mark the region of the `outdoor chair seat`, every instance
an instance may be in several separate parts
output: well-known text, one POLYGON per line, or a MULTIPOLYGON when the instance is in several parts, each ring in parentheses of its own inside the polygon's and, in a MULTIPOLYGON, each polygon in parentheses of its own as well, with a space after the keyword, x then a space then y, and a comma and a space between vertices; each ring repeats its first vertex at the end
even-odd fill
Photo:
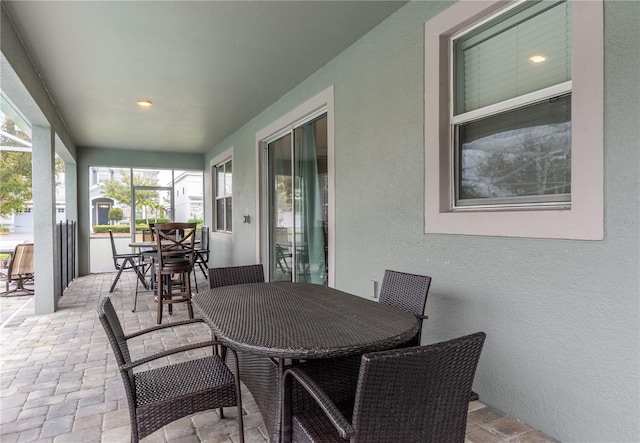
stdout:
MULTIPOLYGON (((131 426, 131 442, 135 443, 164 426, 178 419, 203 411, 219 408, 221 413, 223 407, 236 407, 240 443, 244 442, 244 437, 240 383, 237 371, 233 373, 218 354, 212 351, 222 343, 213 340, 196 343, 192 343, 163 351, 132 361, 128 343, 129 339, 167 329, 200 322, 200 318, 154 326, 131 334, 125 335, 110 298, 106 297, 101 300, 98 307, 98 315, 113 351, 124 386, 128 403, 131 426), (211 355, 151 369, 134 372, 134 368, 174 354, 183 353, 200 348, 212 349, 211 355)), ((231 350, 227 357, 233 359, 234 367, 238 367, 236 351, 231 350)))
MULTIPOLYGON (((294 416, 292 422, 293 435, 299 436, 304 435, 304 439, 295 441, 304 441, 328 443, 344 443, 344 440, 336 431, 330 420, 317 420, 324 414, 320 406, 317 403, 301 411, 294 416)), ((348 422, 352 421, 354 403, 351 401, 335 402, 334 404, 337 410, 348 422)))

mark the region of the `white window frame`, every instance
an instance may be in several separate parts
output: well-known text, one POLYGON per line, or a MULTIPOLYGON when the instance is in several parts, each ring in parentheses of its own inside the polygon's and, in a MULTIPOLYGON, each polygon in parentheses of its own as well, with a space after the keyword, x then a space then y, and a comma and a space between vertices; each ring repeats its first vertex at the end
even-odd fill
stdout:
POLYGON ((454 186, 451 123, 452 90, 451 85, 451 40, 455 36, 518 2, 510 1, 475 2, 459 1, 425 24, 425 233, 436 233, 520 237, 601 240, 604 234, 603 221, 603 87, 604 81, 603 0, 589 2, 573 2, 572 57, 572 128, 571 203, 560 207, 550 207, 531 205, 511 209, 486 207, 462 209, 453 207, 454 186))
MULTIPOLYGON (((235 230, 235 218, 232 214, 232 231, 217 231, 217 207, 216 203, 217 199, 217 178, 216 171, 217 167, 231 160, 233 167, 232 174, 235 175, 235 163, 233 160, 233 154, 234 148, 230 147, 219 155, 213 158, 210 162, 211 192, 211 227, 211 238, 216 241, 231 242, 233 241, 233 233, 235 230)), ((235 201, 232 204, 232 212, 235 205, 235 201)), ((231 195, 233 200, 233 189, 231 195)))

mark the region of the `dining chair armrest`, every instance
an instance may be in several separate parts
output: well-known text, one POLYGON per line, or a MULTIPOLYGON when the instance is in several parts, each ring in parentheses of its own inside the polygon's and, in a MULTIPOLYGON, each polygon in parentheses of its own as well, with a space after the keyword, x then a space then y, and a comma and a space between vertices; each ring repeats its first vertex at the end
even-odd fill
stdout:
POLYGON ((295 367, 286 370, 284 374, 284 379, 289 376, 295 378, 300 385, 310 394, 323 411, 343 439, 348 440, 354 434, 354 430, 350 423, 330 398, 301 367, 295 367))
POLYGON ((207 347, 211 347, 217 345, 221 345, 222 343, 218 341, 209 341, 205 342, 201 342, 185 345, 160 352, 153 354, 131 362, 121 366, 118 368, 122 371, 126 371, 134 368, 143 364, 148 363, 154 360, 178 353, 200 348, 207 347))
POLYGON ((197 318, 196 319, 192 319, 180 321, 171 322, 163 325, 156 325, 124 336, 125 340, 129 340, 129 339, 143 335, 148 333, 167 328, 175 327, 195 323, 201 323, 205 321, 201 319, 197 318))

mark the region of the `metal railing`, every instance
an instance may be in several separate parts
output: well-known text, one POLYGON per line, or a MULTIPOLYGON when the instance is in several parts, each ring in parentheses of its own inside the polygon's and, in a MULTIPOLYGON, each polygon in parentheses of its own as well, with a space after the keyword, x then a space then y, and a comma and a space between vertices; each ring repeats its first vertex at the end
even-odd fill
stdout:
POLYGON ((57 268, 59 279, 59 286, 57 296, 62 296, 64 292, 74 278, 76 266, 76 236, 77 232, 76 227, 76 221, 68 221, 58 223, 57 230, 58 261, 57 268))

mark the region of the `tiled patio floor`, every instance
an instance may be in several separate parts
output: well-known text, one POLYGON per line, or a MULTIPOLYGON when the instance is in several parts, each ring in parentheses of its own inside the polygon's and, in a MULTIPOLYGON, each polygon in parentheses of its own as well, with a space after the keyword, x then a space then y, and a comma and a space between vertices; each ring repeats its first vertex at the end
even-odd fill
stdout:
MULTIPOLYGON (((35 316, 33 296, 10 296, 0 298, 0 439, 3 443, 39 441, 59 443, 68 442, 86 443, 97 442, 111 443, 128 442, 130 433, 127 403, 113 355, 96 314, 97 301, 107 294, 115 274, 95 274, 75 279, 60 301, 58 313, 35 316)), ((476 443, 509 442, 519 443, 538 442, 555 442, 555 440, 476 400, 471 403, 467 432, 467 442, 476 443)), ((215 443, 238 442, 238 433, 233 411, 230 407, 225 413, 225 419, 220 420, 214 411, 198 414, 172 423, 143 440, 147 442, 202 442, 215 443)), ((131 313, 135 281, 131 273, 125 273, 111 297, 126 331, 134 331, 155 324, 155 304, 149 291, 141 293, 136 312, 131 313)), ((134 342, 132 348, 134 358, 146 348, 157 350, 158 341, 169 347, 179 341, 198 341, 211 337, 206 325, 198 324, 178 333, 168 332, 153 340, 134 342)), ((245 390, 243 396, 245 435, 247 443, 264 443, 266 434, 260 414, 249 392, 245 390)), ((186 318, 186 306, 177 305, 172 318, 176 320, 186 318)), ((206 287, 207 283, 199 273, 199 286, 206 287)))

